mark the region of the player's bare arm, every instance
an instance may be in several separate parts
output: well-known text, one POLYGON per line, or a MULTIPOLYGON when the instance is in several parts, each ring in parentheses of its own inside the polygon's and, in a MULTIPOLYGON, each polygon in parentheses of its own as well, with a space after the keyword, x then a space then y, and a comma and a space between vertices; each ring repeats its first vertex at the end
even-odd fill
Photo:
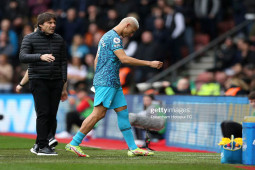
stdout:
POLYGON ((125 50, 120 49, 115 51, 114 52, 117 57, 118 57, 121 62, 121 63, 126 64, 137 66, 148 66, 154 68, 160 69, 163 65, 163 62, 157 61, 148 61, 136 59, 132 57, 127 56, 124 51, 125 50))

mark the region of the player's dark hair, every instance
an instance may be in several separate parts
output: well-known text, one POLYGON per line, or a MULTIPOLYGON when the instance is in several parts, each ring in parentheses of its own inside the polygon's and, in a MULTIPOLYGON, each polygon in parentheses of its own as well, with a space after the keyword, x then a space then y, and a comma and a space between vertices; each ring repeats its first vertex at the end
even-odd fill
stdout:
POLYGON ((44 12, 46 13, 42 13, 38 15, 37 20, 37 26, 40 28, 39 24, 40 25, 41 25, 46 22, 52 20, 50 19, 54 19, 56 22, 56 15, 52 13, 48 12, 44 12))

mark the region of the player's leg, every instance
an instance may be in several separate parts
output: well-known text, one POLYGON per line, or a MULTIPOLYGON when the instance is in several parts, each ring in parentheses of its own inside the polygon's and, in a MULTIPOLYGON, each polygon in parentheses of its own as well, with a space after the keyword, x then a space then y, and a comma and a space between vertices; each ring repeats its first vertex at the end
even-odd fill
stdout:
POLYGON ((115 109, 114 109, 117 114, 118 126, 123 135, 124 138, 129 148, 129 149, 133 150, 137 148, 137 145, 135 144, 133 135, 131 126, 129 121, 128 114, 127 106, 126 105, 115 109))
POLYGON ((129 156, 148 155, 153 155, 153 152, 146 151, 139 148, 137 146, 135 143, 133 135, 131 126, 129 121, 128 112, 126 101, 123 93, 121 87, 117 92, 114 99, 113 100, 111 107, 116 108, 114 109, 117 114, 118 125, 120 130, 121 131, 126 142, 129 148, 128 154, 129 156))
POLYGON ((128 113, 127 106, 122 106, 124 107, 121 107, 114 109, 116 111, 117 115, 119 129, 120 129, 127 144, 129 148, 128 155, 129 156, 149 156, 154 154, 154 153, 149 151, 143 150, 137 147, 135 143, 131 127, 128 116, 128 113))
POLYGON ((66 150, 76 153, 78 156, 85 157, 89 157, 88 155, 84 154, 82 150, 81 150, 79 146, 83 139, 86 135, 86 134, 92 130, 96 123, 104 117, 106 113, 107 109, 102 105, 97 105, 99 106, 95 106, 93 111, 83 122, 80 129, 73 138, 73 139, 70 143, 65 146, 66 150))

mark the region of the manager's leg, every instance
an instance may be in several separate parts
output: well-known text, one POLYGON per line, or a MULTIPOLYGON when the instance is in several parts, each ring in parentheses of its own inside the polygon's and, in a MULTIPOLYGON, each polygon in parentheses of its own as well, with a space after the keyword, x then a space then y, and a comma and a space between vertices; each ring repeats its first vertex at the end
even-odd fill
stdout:
POLYGON ((47 138, 49 130, 48 124, 50 111, 49 105, 50 107, 49 98, 49 93, 48 87, 46 82, 42 80, 31 80, 30 82, 30 86, 31 90, 34 100, 35 104, 35 108, 37 116, 36 121, 37 140, 39 147, 39 148, 43 148, 46 146, 48 146, 48 142, 47 138))
POLYGON ((61 80, 54 80, 50 81, 50 89, 51 93, 50 94, 50 110, 49 125, 50 129, 49 130, 48 138, 50 141, 49 145, 55 146, 56 144, 57 146, 57 142, 58 141, 54 140, 56 132, 57 125, 57 121, 56 117, 59 105, 59 104, 61 97, 63 86, 63 81, 61 80))

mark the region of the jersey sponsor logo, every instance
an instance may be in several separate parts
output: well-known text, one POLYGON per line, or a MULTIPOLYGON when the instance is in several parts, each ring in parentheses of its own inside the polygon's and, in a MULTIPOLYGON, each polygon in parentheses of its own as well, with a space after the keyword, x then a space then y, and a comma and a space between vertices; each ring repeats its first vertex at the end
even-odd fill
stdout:
POLYGON ((119 38, 115 38, 113 39, 114 43, 120 43, 120 39, 119 38))

